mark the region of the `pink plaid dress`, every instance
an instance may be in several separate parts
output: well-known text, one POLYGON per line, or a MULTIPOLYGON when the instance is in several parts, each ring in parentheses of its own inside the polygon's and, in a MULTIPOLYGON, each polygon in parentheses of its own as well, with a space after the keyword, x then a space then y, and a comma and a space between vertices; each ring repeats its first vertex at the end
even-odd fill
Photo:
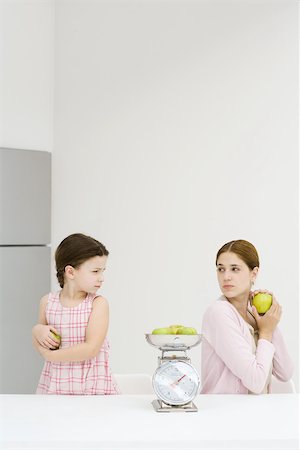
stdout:
MULTIPOLYGON (((119 393, 116 383, 113 378, 109 366, 109 343, 106 337, 100 351, 96 357, 84 361, 76 362, 54 362, 46 361, 41 374, 36 393, 38 394, 95 395, 110 395, 119 393)), ((93 301, 96 295, 88 293, 86 297, 78 306, 70 308, 62 306, 59 299, 60 291, 54 294, 50 293, 48 297, 46 308, 46 315, 47 323, 55 327, 61 335, 61 344, 60 348, 66 348, 84 342, 85 338, 86 329, 92 309, 93 301)))

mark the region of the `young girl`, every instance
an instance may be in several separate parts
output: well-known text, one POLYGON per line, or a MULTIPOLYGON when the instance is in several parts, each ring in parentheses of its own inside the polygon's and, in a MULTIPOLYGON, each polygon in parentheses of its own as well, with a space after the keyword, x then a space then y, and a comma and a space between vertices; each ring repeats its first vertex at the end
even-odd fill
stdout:
POLYGON ((257 394, 271 392, 271 378, 272 374, 281 381, 288 381, 293 375, 293 365, 282 336, 277 325, 281 317, 281 308, 273 294, 267 291, 250 291, 259 271, 259 259, 255 247, 246 240, 236 240, 225 244, 217 253, 216 262, 219 285, 223 295, 208 308, 203 317, 202 332, 204 337, 202 343, 202 362, 201 367, 202 389, 201 393, 240 394, 257 394), (259 292, 266 292, 273 296, 271 308, 262 316, 259 315, 256 309, 251 303, 253 296, 259 292))
POLYGON ((103 274, 106 267, 108 252, 102 244, 91 237, 81 234, 72 234, 64 239, 57 248, 55 255, 58 282, 61 288, 59 292, 50 294, 43 297, 40 302, 39 323, 33 327, 33 345, 44 358, 45 362, 36 392, 38 394, 101 395, 115 394, 119 393, 109 367, 109 345, 106 335, 108 330, 109 314, 109 308, 107 300, 96 293, 103 283, 103 274), (61 337, 55 337, 53 332, 61 337))

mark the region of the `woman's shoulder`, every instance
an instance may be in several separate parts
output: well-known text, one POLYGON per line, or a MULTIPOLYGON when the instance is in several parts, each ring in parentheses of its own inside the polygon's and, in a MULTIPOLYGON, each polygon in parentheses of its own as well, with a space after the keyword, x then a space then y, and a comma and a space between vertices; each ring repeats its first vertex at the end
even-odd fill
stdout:
POLYGON ((213 311, 213 312, 221 310, 221 311, 228 310, 226 309, 230 308, 230 304, 228 300, 223 296, 220 297, 212 302, 208 307, 206 310, 206 312, 213 311))
POLYGON ((206 310, 204 314, 204 317, 207 321, 211 316, 215 320, 219 318, 224 318, 224 316, 227 316, 232 317, 236 315, 235 313, 235 309, 226 298, 227 297, 221 296, 216 300, 211 303, 206 310))

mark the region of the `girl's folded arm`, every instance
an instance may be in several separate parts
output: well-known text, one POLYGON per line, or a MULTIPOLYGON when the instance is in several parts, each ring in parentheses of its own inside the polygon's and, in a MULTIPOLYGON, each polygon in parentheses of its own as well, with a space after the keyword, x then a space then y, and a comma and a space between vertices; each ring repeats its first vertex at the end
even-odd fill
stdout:
POLYGON ((48 298, 48 295, 46 295, 41 298, 40 302, 39 311, 38 323, 32 327, 32 343, 35 349, 42 355, 42 348, 56 348, 58 344, 56 341, 51 338, 50 332, 51 330, 57 333, 57 331, 53 326, 48 325, 46 317, 46 306, 48 298))
POLYGON ((42 355, 47 361, 56 362, 62 362, 83 361, 95 357, 99 352, 106 336, 108 328, 109 318, 109 306, 107 300, 103 297, 98 296, 94 301, 92 310, 87 327, 85 341, 70 347, 56 350, 47 350, 45 349, 41 350, 42 355))

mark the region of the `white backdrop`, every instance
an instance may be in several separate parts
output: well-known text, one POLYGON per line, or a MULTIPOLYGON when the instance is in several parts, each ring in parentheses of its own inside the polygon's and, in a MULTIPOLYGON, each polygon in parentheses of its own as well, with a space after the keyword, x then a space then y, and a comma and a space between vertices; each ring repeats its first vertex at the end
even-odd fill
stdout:
MULTIPOLYGON (((112 369, 116 372, 152 372, 156 366, 158 353, 145 342, 144 334, 159 326, 181 323, 201 329, 202 313, 219 294, 215 272, 215 255, 219 247, 229 240, 242 238, 249 240, 257 247, 261 260, 261 273, 255 286, 273 290, 283 307, 281 327, 296 364, 298 356, 298 137, 297 108, 298 80, 297 53, 298 7, 295 1, 182 1, 145 0, 61 1, 22 2, 42 16, 41 7, 48 8, 50 18, 55 4, 55 27, 36 31, 46 41, 54 30, 55 44, 49 50, 47 62, 53 64, 54 80, 49 76, 48 89, 54 92, 54 126, 37 141, 24 129, 17 136, 23 147, 51 150, 53 154, 53 250, 67 234, 82 231, 102 241, 111 252, 102 293, 109 299, 111 311, 110 337, 112 369)), ((14 119, 6 124, 6 146, 15 146, 14 119)), ((41 63, 45 56, 33 51, 33 67, 48 73, 41 63)), ((47 122, 52 106, 50 100, 46 107, 33 106, 47 122)), ((191 352, 194 364, 199 368, 201 346, 191 352)), ((34 100, 41 96, 32 83, 31 90, 34 100)), ((29 120, 16 101, 15 109, 29 120)), ((6 84, 11 86, 13 81, 6 78, 6 84)))

